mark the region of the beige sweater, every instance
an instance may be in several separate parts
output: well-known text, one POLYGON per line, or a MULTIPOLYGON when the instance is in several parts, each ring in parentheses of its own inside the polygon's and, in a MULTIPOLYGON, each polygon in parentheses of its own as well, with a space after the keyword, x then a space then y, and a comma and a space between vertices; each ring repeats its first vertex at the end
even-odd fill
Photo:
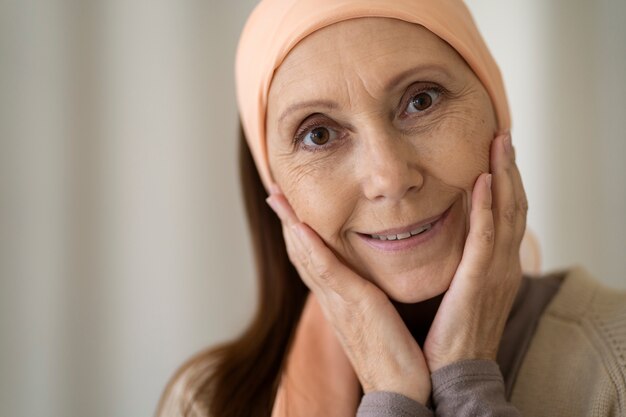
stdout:
MULTIPOLYGON (((506 384, 513 388, 508 402, 505 393, 505 384, 497 364, 492 361, 474 361, 453 364, 434 378, 435 402, 442 406, 435 412, 399 394, 382 392, 365 395, 358 416, 400 416, 465 415, 482 416, 565 417, 626 417, 626 292, 609 289, 593 279, 585 270, 577 268, 568 271, 558 291, 544 310, 528 348, 512 380, 506 384)), ((181 373, 175 377, 172 391, 164 399, 159 417, 187 415, 197 417, 209 416, 204 402, 186 399, 198 386, 210 365, 206 362, 204 366, 184 367, 181 373), (191 407, 188 414, 182 412, 183 404, 191 407)))
POLYGON ((626 416, 626 292, 609 289, 596 281, 583 269, 575 268, 568 273, 559 290, 544 312, 518 374, 512 393, 511 401, 525 417, 575 417, 626 416))

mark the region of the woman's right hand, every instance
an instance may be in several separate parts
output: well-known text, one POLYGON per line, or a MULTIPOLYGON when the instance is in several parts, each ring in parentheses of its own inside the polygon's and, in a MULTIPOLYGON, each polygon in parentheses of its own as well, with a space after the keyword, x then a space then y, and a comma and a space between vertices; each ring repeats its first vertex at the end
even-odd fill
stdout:
POLYGON ((387 391, 399 393, 426 405, 431 392, 430 374, 422 351, 385 293, 375 285, 358 275, 340 261, 311 228, 299 220, 285 197, 277 187, 273 185, 271 196, 266 200, 281 219, 288 255, 304 282, 314 294, 326 318, 331 324, 352 365, 365 393, 376 391, 387 391))

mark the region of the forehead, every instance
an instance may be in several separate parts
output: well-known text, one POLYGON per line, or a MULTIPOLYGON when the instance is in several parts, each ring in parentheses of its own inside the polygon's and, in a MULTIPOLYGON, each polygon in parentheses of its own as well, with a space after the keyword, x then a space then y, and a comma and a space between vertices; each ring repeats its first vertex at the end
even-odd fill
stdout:
POLYGON ((271 85, 269 97, 269 111, 278 96, 284 103, 290 95, 322 97, 332 94, 338 86, 358 80, 371 92, 382 90, 401 72, 408 69, 419 68, 451 72, 470 71, 465 62, 452 47, 424 27, 395 19, 385 18, 359 18, 336 23, 315 32, 307 37, 292 49, 276 72, 271 85))

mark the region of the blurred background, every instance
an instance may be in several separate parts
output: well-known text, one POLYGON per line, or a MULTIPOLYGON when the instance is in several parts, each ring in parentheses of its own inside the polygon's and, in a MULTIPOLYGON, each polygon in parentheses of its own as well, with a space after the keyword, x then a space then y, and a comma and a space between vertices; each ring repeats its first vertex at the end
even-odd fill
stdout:
MULTIPOLYGON (((250 319, 256 301, 250 251, 235 166, 237 119, 233 79, 234 54, 239 32, 256 1, 116 0, 82 2, 67 0, 7 0, 0 2, 0 416, 100 417, 151 416, 168 378, 195 351, 238 334, 250 319)), ((622 0, 472 0, 468 3, 505 76, 514 120, 513 138, 530 202, 529 225, 540 238, 544 271, 580 263, 608 285, 626 288, 626 2, 622 0)))

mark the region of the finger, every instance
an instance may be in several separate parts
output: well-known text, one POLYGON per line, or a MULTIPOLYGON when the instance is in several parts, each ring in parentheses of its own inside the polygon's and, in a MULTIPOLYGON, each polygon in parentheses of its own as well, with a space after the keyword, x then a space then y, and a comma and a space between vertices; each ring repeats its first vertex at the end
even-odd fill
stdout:
POLYGON ((495 239, 497 250, 503 252, 509 252, 513 244, 518 217, 517 204, 513 179, 511 173, 511 169, 513 162, 513 152, 509 134, 504 136, 500 136, 494 140, 491 153, 493 178, 492 182, 493 210, 495 230, 495 239))
POLYGON ((300 277, 310 290, 319 296, 323 296, 323 289, 320 284, 319 279, 315 279, 315 269, 312 265, 308 250, 305 249, 301 239, 296 232, 294 227, 283 225, 283 233, 287 248, 289 258, 296 269, 300 277))
POLYGON ((312 278, 303 261, 305 256, 305 251, 300 239, 295 235, 292 228, 283 226, 283 232, 286 244, 288 255, 291 262, 297 270, 298 274, 307 287, 314 293, 319 293, 319 287, 312 278))
POLYGON ((354 300, 359 299, 352 293, 361 294, 360 290, 367 281, 359 277, 341 262, 337 258, 316 233, 306 225, 300 222, 292 208, 283 194, 279 193, 270 195, 266 200, 269 205, 277 214, 283 223, 283 234, 288 245, 288 256, 298 271, 306 285, 313 291, 331 291, 338 294, 345 300, 354 300), (336 278, 341 275, 341 279, 336 278))
POLYGON ((283 235, 285 242, 288 257, 291 262, 296 268, 300 272, 299 258, 299 254, 298 252, 302 250, 301 245, 299 241, 293 237, 293 232, 287 227, 283 226, 283 235))
POLYGON ((290 225, 295 223, 299 221, 297 216, 289 203, 284 195, 279 193, 280 194, 273 194, 265 200, 279 217, 284 224, 290 225))
POLYGON ((293 231, 294 237, 299 240, 301 247, 297 255, 300 263, 311 281, 311 285, 318 288, 327 296, 337 295, 345 302, 352 303, 360 301, 369 283, 365 279, 361 278, 340 261, 313 230, 304 223, 297 222, 290 226, 293 231))
POLYGON ((271 196, 272 195, 282 193, 279 186, 275 183, 271 183, 269 186, 269 191, 271 196))
POLYGON ((528 207, 528 201, 519 169, 516 163, 516 151, 515 147, 512 147, 510 159, 509 173, 512 181, 516 204, 517 214, 515 229, 515 234, 518 241, 521 241, 525 231, 528 207))
MULTIPOLYGON (((496 171, 500 165, 510 178, 512 198, 507 202, 499 203, 493 208, 497 215, 501 214, 503 234, 507 235, 507 224, 512 230, 512 236, 507 240, 511 242, 511 250, 517 252, 525 231, 528 207, 527 199, 520 173, 515 160, 515 149, 511 146, 510 135, 504 142, 498 159, 498 150, 495 148, 492 154, 495 156, 493 164, 496 171), (501 211, 496 207, 502 207, 501 211)), ((496 189, 494 193, 498 193, 501 189, 496 189)), ((496 227, 497 232, 499 228, 497 222, 496 227)), ((500 195, 508 194, 505 192, 500 195)), ((501 243, 499 246, 504 247, 501 243)), ((501 183, 505 183, 504 179, 501 183)))
POLYGON ((495 234, 492 207, 492 175, 485 173, 480 175, 476 182, 472 195, 472 210, 470 214, 470 228, 463 253, 463 257, 460 263, 458 271, 463 275, 477 278, 485 275, 492 257, 494 246, 495 234))
POLYGON ((495 231, 494 249, 492 270, 501 282, 508 277, 513 284, 521 276, 520 272, 519 249, 523 235, 521 231, 525 226, 525 213, 520 208, 520 204, 525 205, 525 195, 514 158, 514 152, 511 141, 510 135, 497 138, 492 154, 494 177, 493 194, 494 202, 493 207, 495 231))
POLYGON ((512 181, 516 199, 516 203, 518 214, 515 229, 515 235, 520 243, 526 230, 528 207, 528 202, 521 175, 516 163, 513 163, 511 169, 512 181))

